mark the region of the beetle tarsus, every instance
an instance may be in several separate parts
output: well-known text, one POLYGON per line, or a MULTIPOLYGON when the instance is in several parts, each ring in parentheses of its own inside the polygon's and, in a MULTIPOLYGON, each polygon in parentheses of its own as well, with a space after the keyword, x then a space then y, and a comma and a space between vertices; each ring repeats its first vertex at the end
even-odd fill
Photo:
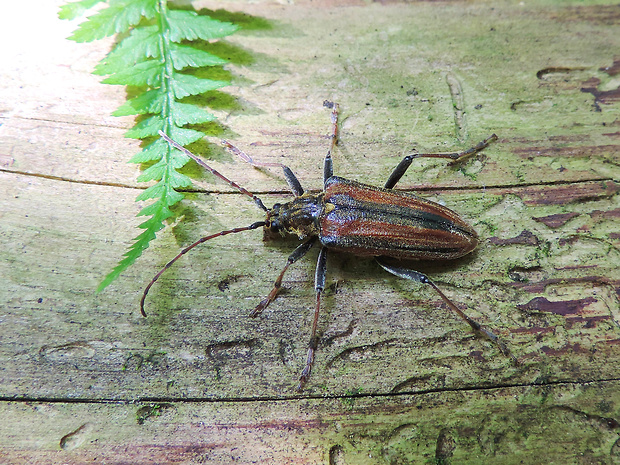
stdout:
POLYGON ((498 139, 497 134, 493 134, 476 145, 466 150, 458 152, 436 153, 415 153, 408 156, 414 158, 444 158, 452 160, 448 165, 450 166, 467 158, 481 151, 490 145, 490 144, 498 139))
POLYGON ((269 298, 265 298, 252 310, 248 316, 252 318, 256 317, 268 306, 270 302, 269 298))
MULTIPOLYGON (((318 336, 314 335, 311 338, 308 349, 306 360, 306 364, 299 377, 298 381, 297 391, 302 391, 304 387, 310 376, 314 362, 315 354, 318 344, 319 340, 318 336)), ((318 301, 317 303, 317 310, 318 308, 318 301)))

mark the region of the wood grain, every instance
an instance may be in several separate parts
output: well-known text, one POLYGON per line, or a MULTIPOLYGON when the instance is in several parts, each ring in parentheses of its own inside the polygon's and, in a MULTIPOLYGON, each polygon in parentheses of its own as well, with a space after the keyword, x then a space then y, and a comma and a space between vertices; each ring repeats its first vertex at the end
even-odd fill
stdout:
MULTIPOLYGON (((186 172, 196 179, 196 188, 176 210, 176 218, 130 270, 101 294, 93 291, 138 234, 138 167, 126 163, 140 145, 121 136, 133 120, 108 116, 124 100, 124 89, 99 84, 90 72, 112 43, 77 44, 64 40, 75 25, 54 20, 59 2, 35 2, 39 7, 15 5, 5 18, 29 14, 47 29, 45 41, 15 41, 5 50, 0 82, 0 413, 0 463, 422 463, 619 463, 620 259, 620 144, 618 88, 619 9, 590 2, 524 3, 368 3, 218 4, 214 17, 242 22, 244 30, 213 50, 231 59, 233 86, 207 96, 221 123, 210 141, 223 135, 261 161, 287 163, 310 191, 321 186, 321 163, 329 144, 329 112, 320 105, 325 98, 341 103, 341 141, 334 158, 336 175, 381 186, 395 165, 414 148, 421 152, 462 150, 497 132, 499 140, 484 152, 454 167, 440 160, 418 160, 399 185, 454 209, 475 227, 482 243, 472 255, 449 264, 419 263, 451 299, 501 336, 522 363, 516 367, 491 344, 477 338, 427 289, 388 275, 370 260, 335 254, 328 257, 328 287, 319 326, 322 338, 312 376, 303 394, 294 390, 303 363, 312 317, 315 252, 289 270, 280 296, 259 319, 246 316, 266 294, 297 241, 273 241, 256 231, 214 240, 177 263, 152 289, 143 320, 137 306, 144 285, 179 249, 203 235, 261 220, 263 215, 252 202, 190 165, 186 172)), ((291 197, 279 172, 251 169, 215 145, 200 143, 193 148, 217 168, 271 205, 291 197)), ((0 31, 17 32, 8 22, 0 31)))

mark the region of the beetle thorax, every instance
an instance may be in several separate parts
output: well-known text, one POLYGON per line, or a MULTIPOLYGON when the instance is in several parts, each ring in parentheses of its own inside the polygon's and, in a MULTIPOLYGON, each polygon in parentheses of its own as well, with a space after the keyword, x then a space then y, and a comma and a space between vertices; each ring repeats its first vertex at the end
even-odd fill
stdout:
POLYGON ((322 213, 324 208, 323 201, 324 193, 317 194, 304 194, 287 203, 282 204, 276 203, 267 214, 267 227, 273 232, 287 233, 296 235, 302 239, 306 237, 315 236, 319 235, 319 218, 322 213))

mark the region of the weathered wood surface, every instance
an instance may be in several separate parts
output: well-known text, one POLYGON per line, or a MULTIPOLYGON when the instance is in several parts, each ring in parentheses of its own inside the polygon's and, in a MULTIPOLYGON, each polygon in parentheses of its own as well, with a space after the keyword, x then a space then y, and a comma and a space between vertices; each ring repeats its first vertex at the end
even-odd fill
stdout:
MULTIPOLYGON (((308 189, 321 186, 321 163, 328 145, 329 114, 320 104, 326 97, 342 105, 341 143, 335 157, 336 174, 379 186, 409 150, 441 151, 467 147, 496 131, 500 141, 459 167, 428 159, 413 166, 399 187, 420 191, 462 213, 482 235, 481 247, 468 258, 446 266, 420 265, 452 299, 501 335, 522 363, 516 367, 493 346, 472 336, 466 325, 449 313, 431 290, 389 276, 371 261, 336 255, 329 257, 328 288, 319 328, 324 335, 310 383, 301 395, 293 390, 304 360, 312 313, 312 278, 316 253, 290 270, 282 294, 258 320, 245 317, 268 290, 295 243, 264 242, 260 232, 225 237, 201 248, 169 270, 149 295, 147 320, 136 309, 143 285, 178 249, 204 234, 260 220, 262 214, 248 200, 190 166, 200 188, 177 209, 178 217, 132 269, 100 295, 93 291, 137 235, 137 167, 125 163, 139 145, 121 137, 132 121, 108 116, 123 101, 124 89, 100 85, 89 72, 111 43, 77 44, 63 40, 75 25, 55 21, 55 2, 29 2, 2 18, 3 47, 0 86, 0 307, 2 330, 0 350, 0 463, 421 463, 620 463, 620 402, 619 143, 620 7, 603 5, 534 3, 349 4, 345 6, 217 4, 216 16, 240 20, 247 28, 218 49, 232 60, 236 85, 209 98, 220 118, 223 133, 260 160, 287 162, 308 189), (17 14, 30 15, 47 36, 32 43, 16 41, 17 14)), ((216 167, 271 204, 289 197, 280 173, 250 169, 215 146, 199 145, 216 167)))

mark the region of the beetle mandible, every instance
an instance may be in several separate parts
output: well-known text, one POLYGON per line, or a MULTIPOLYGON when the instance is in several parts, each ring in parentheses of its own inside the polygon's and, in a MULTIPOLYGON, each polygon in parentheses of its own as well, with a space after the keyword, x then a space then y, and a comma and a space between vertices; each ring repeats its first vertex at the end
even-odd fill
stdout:
POLYGON ((282 234, 293 234, 303 241, 290 255, 268 295, 249 314, 255 318, 275 299, 288 267, 304 256, 317 242, 321 245, 315 273, 315 308, 306 362, 299 378, 297 389, 301 390, 309 378, 319 340, 317 329, 322 295, 325 287, 327 251, 335 251, 373 257, 383 269, 399 277, 430 285, 448 307, 469 324, 474 332, 490 340, 506 355, 517 361, 502 341, 491 331, 465 314, 425 275, 400 264, 395 264, 388 259, 421 260, 447 260, 459 258, 473 251, 478 244, 478 236, 474 229, 454 212, 446 207, 406 192, 392 190, 416 158, 429 157, 458 160, 481 151, 498 138, 495 134, 464 152, 408 155, 398 164, 382 189, 333 175, 332 153, 338 140, 338 104, 326 101, 323 105, 331 109, 331 145, 324 161, 324 189, 317 194, 305 193, 298 179, 288 167, 282 164, 257 162, 226 140, 222 142, 230 151, 255 167, 280 167, 295 198, 288 203, 277 203, 270 209, 256 196, 210 167, 205 162, 160 131, 161 137, 210 172, 252 199, 266 214, 265 220, 256 222, 246 227, 234 228, 203 237, 185 248, 159 271, 145 288, 140 303, 141 314, 145 317, 144 304, 150 288, 167 269, 182 256, 201 243, 217 237, 263 227, 282 234))

